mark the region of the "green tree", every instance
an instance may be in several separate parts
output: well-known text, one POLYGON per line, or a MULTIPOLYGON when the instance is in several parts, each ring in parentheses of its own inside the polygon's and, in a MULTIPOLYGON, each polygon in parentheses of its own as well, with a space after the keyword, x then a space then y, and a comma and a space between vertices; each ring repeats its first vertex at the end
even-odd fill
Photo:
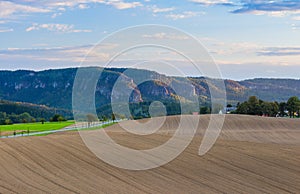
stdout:
POLYGON ((248 101, 246 101, 240 104, 241 103, 238 103, 236 113, 239 114, 260 115, 265 115, 274 117, 278 115, 279 110, 279 106, 277 102, 266 102, 257 98, 258 97, 252 96, 250 97, 249 97, 248 101))
POLYGON ((248 102, 243 102, 245 103, 238 104, 236 112, 238 114, 249 114, 249 107, 248 102))
POLYGON ((58 122, 59 120, 59 122, 67 120, 61 115, 57 114, 56 114, 49 120, 52 122, 58 122))
POLYGON ((116 119, 116 117, 114 113, 113 113, 112 112, 111 118, 114 123, 116 119))
POLYGON ((33 118, 29 113, 25 112, 26 113, 23 113, 17 116, 18 117, 20 122, 25 123, 30 122, 33 118))
POLYGON ((6 119, 5 121, 5 125, 9 125, 13 123, 12 122, 10 119, 6 119))
POLYGON ((66 120, 64 117, 60 116, 58 118, 58 122, 61 122, 66 120))
POLYGON ((43 125, 44 124, 46 120, 44 119, 46 118, 41 118, 40 121, 43 125))
POLYGON ((278 114, 279 110, 279 108, 277 104, 278 103, 272 102, 262 102, 261 105, 261 109, 263 114, 267 116, 271 116, 274 117, 278 114))
POLYGON ((200 110, 200 114, 210 114, 211 112, 209 107, 205 106, 203 107, 201 107, 200 110))
POLYGON ((272 108, 272 107, 271 103, 267 102, 262 102, 261 104, 261 108, 263 115, 267 116, 271 116, 272 108))
POLYGON ((248 100, 248 108, 249 106, 248 114, 253 115, 261 115, 261 111, 260 100, 255 96, 250 96, 248 100))
POLYGON ((294 96, 290 98, 289 99, 287 102, 287 109, 289 112, 290 117, 295 117, 295 114, 298 113, 298 117, 299 117, 300 109, 300 101, 298 97, 294 96))
POLYGON ((5 124, 5 120, 7 119, 7 114, 4 112, 0 112, 0 124, 3 125, 5 124))
POLYGON ((256 96, 250 96, 248 100, 248 101, 245 102, 238 105, 236 112, 237 114, 241 114, 258 115, 262 115, 262 108, 261 103, 262 105, 263 101, 258 99, 256 96))
POLYGON ((278 116, 279 110, 279 106, 277 102, 271 102, 272 110, 270 114, 270 116, 274 117, 277 116, 278 116))
POLYGON ((287 103, 286 102, 283 102, 279 103, 279 114, 282 118, 283 117, 287 114, 285 112, 287 109, 287 103))

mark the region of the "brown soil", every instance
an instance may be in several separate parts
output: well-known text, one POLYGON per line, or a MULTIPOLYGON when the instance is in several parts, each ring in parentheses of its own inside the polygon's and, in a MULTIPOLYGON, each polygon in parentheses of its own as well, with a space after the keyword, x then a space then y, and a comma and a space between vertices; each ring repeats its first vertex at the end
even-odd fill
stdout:
MULTIPOLYGON (((92 154, 84 144, 77 132, 69 132, 41 137, 29 137, 0 140, 0 193, 43 193, 47 192, 54 193, 300 193, 300 120, 229 115, 226 119, 221 136, 213 148, 205 156, 199 156, 198 151, 204 130, 209 120, 209 116, 202 116, 198 132, 190 146, 177 158, 171 162, 161 167, 146 171, 129 171, 116 168, 105 163, 92 154)), ((137 149, 146 149, 162 144, 169 139, 178 123, 178 117, 169 117, 166 123, 159 132, 153 135, 143 136, 131 135, 125 132, 115 125, 106 129, 111 137, 118 143, 137 149)))

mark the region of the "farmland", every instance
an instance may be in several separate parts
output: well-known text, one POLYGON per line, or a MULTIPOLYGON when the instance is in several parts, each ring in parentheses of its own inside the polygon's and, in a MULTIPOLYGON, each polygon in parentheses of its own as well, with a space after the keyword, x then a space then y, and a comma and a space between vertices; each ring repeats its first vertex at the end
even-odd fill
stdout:
MULTIPOLYGON (((220 137, 212 149, 205 156, 198 156, 198 149, 209 121, 209 116, 200 116, 200 122, 194 139, 187 149, 174 160, 167 164, 158 168, 146 171, 130 171, 117 168, 98 159, 85 145, 77 132, 66 132, 44 137, 36 137, 4 139, 0 139, 0 163, 2 167, 0 174, 0 193, 45 193, 49 192, 64 193, 298 193, 300 189, 300 159, 299 155, 300 149, 300 143, 299 119, 267 118, 252 116, 228 115, 225 120, 224 126, 220 137)), ((104 129, 113 140, 121 145, 139 150, 150 149, 158 146, 167 141, 178 126, 180 119, 176 116, 167 118, 165 123, 157 133, 138 137, 125 131, 117 124, 104 129)), ((97 130, 86 130, 82 132, 93 135, 97 135, 97 130)), ((134 121, 124 121, 124 125, 134 127, 134 121)))
POLYGON ((0 130, 2 135, 12 134, 15 130, 17 132, 26 131, 27 133, 28 129, 30 133, 33 132, 37 132, 55 130, 61 129, 63 128, 74 124, 76 122, 72 121, 67 121, 63 122, 45 122, 44 124, 40 123, 28 123, 22 124, 6 125, 2 125, 0 126, 0 130))

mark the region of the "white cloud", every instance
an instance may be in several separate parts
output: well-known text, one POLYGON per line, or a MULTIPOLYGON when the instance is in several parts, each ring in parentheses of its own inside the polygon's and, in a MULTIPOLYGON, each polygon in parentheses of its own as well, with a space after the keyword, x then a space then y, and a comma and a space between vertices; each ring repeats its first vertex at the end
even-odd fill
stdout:
POLYGON ((86 4, 79 4, 78 8, 81 9, 88 9, 90 7, 86 4))
POLYGON ((217 39, 209 38, 205 37, 207 38, 199 38, 199 39, 216 59, 228 60, 232 62, 237 63, 237 60, 241 62, 245 60, 247 61, 257 58, 257 54, 263 47, 262 45, 252 42, 225 42, 217 39))
POLYGON ((58 8, 58 11, 62 11, 62 12, 66 11, 66 9, 62 7, 58 8))
MULTIPOLYGON (((45 4, 46 6, 54 8, 61 7, 59 8, 63 7, 61 8, 68 7, 74 7, 78 6, 82 4, 85 4, 93 1, 83 0, 60 0, 50 1, 51 0, 45 2, 45 4)), ((101 2, 103 2, 102 0, 101 2)))
POLYGON ((0 27, 0 33, 11 32, 15 31, 12 29, 1 29, 0 27))
POLYGON ((262 49, 258 54, 262 56, 293 56, 299 56, 300 54, 300 47, 269 47, 262 49))
POLYGON ((240 5, 236 5, 240 8, 231 11, 231 13, 240 14, 249 14, 262 15, 266 15, 274 17, 276 17, 297 16, 300 12, 300 5, 299 0, 279 0, 273 1, 275 0, 269 1, 258 0, 252 1, 240 1, 240 5))
POLYGON ((91 32, 91 30, 84 30, 76 29, 75 30, 74 25, 62 24, 40 24, 34 23, 34 24, 26 29, 26 32, 30 32, 32 31, 44 29, 49 31, 65 33, 72 33, 87 32, 91 32))
POLYGON ((196 3, 198 4, 207 6, 220 5, 234 7, 235 9, 229 12, 239 14, 244 14, 265 15, 273 17, 278 17, 295 16, 296 20, 300 20, 297 16, 300 12, 300 5, 299 0, 234 0, 236 1, 230 0, 190 0, 188 1, 196 3))
POLYGON ((46 2, 46 6, 54 8, 61 7, 59 8, 77 7, 80 9, 84 9, 89 8, 89 6, 88 4, 92 3, 96 3, 101 4, 110 5, 118 9, 125 9, 134 8, 139 6, 143 6, 141 2, 126 2, 122 0, 62 0, 50 1, 50 0, 46 2))
POLYGON ((127 9, 139 7, 143 6, 143 4, 137 1, 133 2, 127 2, 123 0, 46 0, 42 1, 24 0, 14 1, 16 2, 6 1, 0 1, 0 18, 8 18, 15 17, 26 14, 41 13, 53 13, 51 18, 55 18, 60 15, 69 8, 86 9, 90 8, 90 4, 94 3, 95 4, 102 4, 112 6, 117 9, 127 9))
POLYGON ((60 8, 77 7, 80 9, 85 9, 89 8, 89 4, 92 3, 96 3, 101 4, 110 5, 116 8, 117 9, 126 9, 135 8, 143 5, 142 3, 137 1, 135 2, 126 2, 122 0, 58 0, 54 1, 50 0, 45 1, 47 2, 43 2, 43 4, 53 9, 58 7, 60 8))
POLYGON ((151 6, 150 9, 153 13, 160 13, 173 11, 176 9, 174 7, 160 8, 155 5, 153 6, 151 6))
POLYGON ((202 12, 197 12, 187 11, 182 13, 176 14, 172 14, 174 13, 166 15, 167 18, 170 18, 174 20, 183 19, 194 17, 199 15, 203 15, 206 13, 202 12))
POLYGON ((189 1, 205 5, 210 5, 225 4, 230 4, 233 2, 226 0, 191 0, 189 1))
POLYGON ((106 2, 105 3, 105 4, 110 5, 111 5, 117 9, 121 9, 119 10, 126 9, 134 8, 138 7, 143 6, 143 4, 139 2, 126 2, 119 0, 110 0, 106 2))
POLYGON ((256 15, 266 15, 272 17, 281 17, 292 16, 296 14, 299 14, 300 12, 300 10, 291 10, 281 11, 283 10, 277 11, 273 11, 257 10, 250 10, 247 12, 245 13, 256 15))
POLYGON ((55 13, 50 17, 53 18, 57 18, 57 17, 62 15, 62 13, 55 13))
POLYGON ((17 14, 36 13, 46 13, 51 11, 48 9, 41 8, 18 4, 12 2, 6 1, 0 1, 0 18, 7 18, 13 15, 17 14))
POLYGON ((109 60, 111 56, 111 50, 117 46, 114 44, 103 44, 101 45, 97 45, 97 49, 93 47, 96 45, 87 45, 68 47, 53 47, 31 48, 16 48, 0 49, 0 58, 1 64, 8 63, 13 60, 14 64, 18 63, 23 69, 23 65, 27 63, 28 64, 39 63, 39 65, 46 65, 47 70, 53 63, 52 62, 56 63, 60 65, 64 64, 65 65, 69 65, 80 64, 85 59, 84 63, 87 64, 94 65, 109 60), (84 57, 88 54, 88 58, 84 57), (93 50, 90 49, 94 48, 93 50))

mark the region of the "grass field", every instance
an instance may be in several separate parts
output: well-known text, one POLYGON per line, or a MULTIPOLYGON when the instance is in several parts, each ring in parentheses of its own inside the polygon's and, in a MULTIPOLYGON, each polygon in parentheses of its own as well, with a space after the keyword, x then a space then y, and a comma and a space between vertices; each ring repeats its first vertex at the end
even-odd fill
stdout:
POLYGON ((0 126, 0 131, 3 132, 21 131, 25 131, 29 130, 31 132, 36 132, 45 131, 62 129, 63 128, 71 125, 75 123, 74 121, 67 121, 63 122, 45 122, 44 124, 40 123, 32 123, 20 124, 8 125, 4 125, 0 126))

